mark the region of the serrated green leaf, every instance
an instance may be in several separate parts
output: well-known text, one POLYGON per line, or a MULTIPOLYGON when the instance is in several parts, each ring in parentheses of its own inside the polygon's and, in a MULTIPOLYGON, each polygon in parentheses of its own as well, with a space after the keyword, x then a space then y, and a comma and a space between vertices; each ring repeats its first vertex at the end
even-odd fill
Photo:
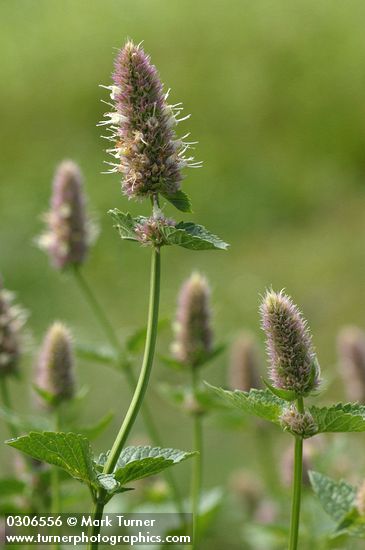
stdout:
POLYGON ((73 477, 90 485, 95 484, 96 480, 96 475, 93 466, 92 457, 92 453, 88 439, 80 434, 57 432, 31 432, 27 435, 23 436, 7 441, 6 444, 34 458, 52 465, 60 467, 73 477))
POLYGON ((206 385, 225 401, 229 405, 242 411, 259 417, 276 424, 280 426, 280 418, 284 410, 287 406, 286 401, 275 396, 268 390, 262 390, 252 389, 248 392, 238 391, 240 390, 231 391, 216 387, 206 383, 206 385))
MULTIPOLYGON (((113 474, 116 480, 122 485, 136 480, 155 475, 161 472, 172 465, 177 464, 195 455, 195 452, 189 452, 168 448, 167 449, 156 447, 142 446, 136 447, 128 447, 123 450, 118 460, 113 474)), ((101 454, 96 464, 97 468, 102 469, 106 462, 108 457, 108 454, 101 454)))
POLYGON ((294 401, 297 397, 296 393, 294 391, 277 388, 273 386, 264 378, 263 379, 264 383, 270 391, 273 394, 281 399, 283 399, 290 402, 294 401))
POLYGON ((161 228, 161 231, 166 240, 167 244, 180 246, 192 250, 202 250, 217 249, 226 250, 229 245, 213 234, 208 231, 205 227, 191 222, 181 222, 175 226, 165 226, 161 228))
POLYGON ((323 407, 321 408, 314 406, 309 407, 309 411, 318 427, 318 433, 333 432, 360 432, 365 431, 365 406, 351 403, 345 404, 340 403, 329 407, 323 407))
POLYGON ((165 199, 167 200, 172 204, 179 210, 183 212, 191 212, 191 202, 189 196, 185 193, 183 191, 179 190, 173 194, 162 194, 165 199))
POLYGON ((5 479, 0 479, 0 498, 11 496, 23 493, 25 488, 25 483, 19 479, 11 478, 7 478, 5 479))
POLYGON ((112 420, 114 416, 114 412, 109 412, 96 423, 94 425, 76 428, 77 427, 72 427, 72 430, 75 432, 85 436, 90 440, 97 438, 101 433, 105 430, 112 420))
POLYGON ((312 487, 315 493, 318 497, 324 509, 333 520, 338 521, 343 519, 346 515, 350 513, 354 505, 356 495, 356 491, 354 487, 342 480, 338 482, 318 472, 310 471, 309 476, 312 487))
POLYGON ((112 349, 104 346, 94 346, 90 344, 86 344, 84 345, 77 345, 75 349, 76 353, 79 358, 87 361, 91 361, 104 364, 112 364, 116 362, 118 358, 112 349))
POLYGON ((117 209, 113 209, 108 211, 108 212, 112 217, 114 221, 114 226, 118 231, 122 239, 136 241, 135 231, 136 221, 129 213, 123 213, 117 209))

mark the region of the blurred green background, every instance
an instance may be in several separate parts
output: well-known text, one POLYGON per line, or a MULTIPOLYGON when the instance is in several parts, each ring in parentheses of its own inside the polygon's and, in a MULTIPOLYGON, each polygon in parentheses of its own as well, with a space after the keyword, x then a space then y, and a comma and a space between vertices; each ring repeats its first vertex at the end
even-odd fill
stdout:
MULTIPOLYGON (((345 323, 365 324, 364 274, 365 270, 365 63, 364 2, 357 0, 230 1, 156 0, 1 0, 0 27, 1 75, 0 104, 1 115, 0 266, 7 287, 17 292, 18 299, 31 313, 29 328, 32 334, 29 357, 22 365, 26 380, 31 378, 32 354, 49 323, 56 318, 69 322, 79 342, 103 341, 103 335, 70 277, 56 274, 33 242, 42 229, 41 214, 47 209, 54 166, 64 158, 73 158, 81 165, 85 178, 90 208, 102 231, 84 270, 122 337, 146 323, 149 251, 120 241, 106 213, 112 206, 135 213, 147 212, 145 205, 131 204, 121 194, 117 175, 102 175, 105 144, 96 125, 106 108, 99 100, 108 98, 98 84, 109 84, 115 51, 129 36, 136 42, 143 40, 175 102, 182 101, 191 118, 178 129, 199 141, 195 157, 205 163, 202 169, 187 171, 184 187, 194 202, 193 220, 204 224, 232 245, 228 252, 195 253, 181 249, 165 249, 163 256, 162 317, 172 317, 179 286, 194 268, 208 274, 213 293, 216 340, 228 340, 244 327, 259 332, 258 297, 269 284, 278 289, 284 287, 303 308, 310 321, 323 370, 329 380, 335 375, 335 332, 345 323)), ((97 419, 106 407, 117 411, 116 421, 96 446, 98 451, 110 441, 130 396, 118 374, 96 365, 79 362, 79 384, 89 386, 87 420, 97 419)), ((248 450, 243 434, 219 431, 212 424, 207 432, 207 486, 225 482, 231 468, 241 465, 248 450)), ((149 399, 159 419, 166 444, 190 448, 189 421, 163 403, 152 389, 149 399)), ((211 382, 225 383, 226 358, 220 359, 204 373, 211 382)), ((14 383, 11 389, 19 408, 26 411, 29 389, 14 383)), ((174 376, 160 365, 155 366, 154 383, 174 376)), ((159 352, 166 353, 170 338, 168 331, 160 339, 159 352)), ((189 466, 179 466, 182 483, 188 483, 189 466)), ((13 452, 3 448, 0 455, 9 466, 13 452)), ((331 385, 332 396, 343 397, 340 385, 331 385)), ((144 432, 140 423, 135 434, 144 432)))

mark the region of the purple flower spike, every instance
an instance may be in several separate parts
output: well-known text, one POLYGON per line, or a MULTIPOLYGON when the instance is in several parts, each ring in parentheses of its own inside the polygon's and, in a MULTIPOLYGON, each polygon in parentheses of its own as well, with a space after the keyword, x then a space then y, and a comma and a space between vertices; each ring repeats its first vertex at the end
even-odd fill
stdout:
POLYGON ((140 198, 159 193, 166 195, 173 195, 180 190, 180 183, 183 177, 180 171, 186 166, 198 167, 200 163, 193 163, 194 158, 184 155, 193 143, 184 141, 188 136, 178 139, 175 134, 175 124, 188 117, 178 118, 182 110, 181 104, 171 105, 167 103, 168 96, 165 92, 156 68, 141 46, 129 41, 117 55, 113 77, 114 85, 105 87, 110 90, 113 110, 105 114, 106 120, 99 124, 109 126, 110 135, 104 137, 113 143, 113 147, 107 150, 115 160, 111 164, 111 172, 119 172, 123 174, 122 191, 130 198, 140 198))
POLYGON ((2 281, 0 277, 0 376, 5 376, 17 373, 19 360, 21 353, 21 331, 26 321, 27 316, 24 310, 13 303, 14 297, 12 293, 3 288, 2 281))
POLYGON ((193 273, 191 277, 184 283, 181 289, 179 297, 175 326, 175 340, 172 346, 172 350, 177 360, 193 368, 197 367, 202 359, 212 351, 212 342, 213 338, 211 326, 210 295, 210 290, 206 278, 197 273, 193 273))
POLYGON ((85 198, 83 190, 82 176, 79 167, 73 161, 63 161, 58 167, 54 178, 50 212, 46 213, 47 230, 38 240, 39 246, 47 252, 53 266, 57 269, 64 269, 72 265, 81 265, 86 258, 89 246, 90 236, 89 232, 90 228, 85 214, 85 198))
POLYGON ((61 402, 69 400, 73 397, 75 389, 74 376, 74 360, 72 346, 72 337, 70 332, 61 322, 55 322, 48 330, 42 344, 36 368, 36 378, 35 382, 37 387, 48 394, 52 400, 48 405, 52 408, 61 402))
POLYGON ((298 396, 306 396, 319 385, 319 368, 307 323, 299 310, 288 296, 282 290, 279 294, 271 290, 264 297, 260 310, 262 318, 262 327, 266 334, 267 342, 267 351, 271 365, 270 376, 275 387, 287 390, 295 391, 298 396))

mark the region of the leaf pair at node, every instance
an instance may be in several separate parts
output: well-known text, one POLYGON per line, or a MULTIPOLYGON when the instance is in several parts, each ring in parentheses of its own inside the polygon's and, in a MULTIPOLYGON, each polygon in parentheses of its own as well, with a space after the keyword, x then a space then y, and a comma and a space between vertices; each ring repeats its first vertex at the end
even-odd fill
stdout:
POLYGON ((140 216, 134 218, 128 213, 122 213, 117 208, 109 211, 114 220, 114 225, 119 232, 121 239, 135 241, 144 244, 154 244, 158 246, 169 245, 177 245, 192 250, 208 250, 217 249, 226 250, 229 245, 215 235, 211 233, 203 226, 192 222, 181 222, 175 225, 174 223, 166 223, 166 218, 159 218, 153 219, 140 216))
POLYGON ((71 476, 88 485, 93 495, 101 489, 106 491, 109 499, 112 495, 129 490, 125 485, 133 481, 157 474, 169 467, 193 456, 195 452, 186 452, 174 449, 167 449, 147 446, 131 447, 125 448, 120 455, 113 474, 103 474, 103 468, 109 453, 100 455, 95 461, 89 441, 85 436, 74 433, 50 432, 32 432, 27 435, 7 441, 7 444, 36 459, 61 468, 71 476))
MULTIPOLYGON (((230 391, 207 384, 208 387, 213 391, 229 406, 259 417, 280 426, 282 425, 281 419, 284 413, 288 408, 287 401, 275 395, 268 389, 264 390, 251 389, 248 393, 238 390, 230 391)), ((339 403, 328 407, 322 407, 310 406, 307 410, 310 414, 316 427, 316 434, 322 433, 357 432, 365 431, 365 406, 354 403, 345 404, 339 403)))

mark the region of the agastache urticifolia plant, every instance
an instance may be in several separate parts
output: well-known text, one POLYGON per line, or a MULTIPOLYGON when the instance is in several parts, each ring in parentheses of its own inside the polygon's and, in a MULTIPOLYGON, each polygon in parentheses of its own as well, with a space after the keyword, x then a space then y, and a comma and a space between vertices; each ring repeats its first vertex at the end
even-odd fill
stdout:
MULTIPOLYGON (((127 490, 125 484, 159 472, 196 454, 187 452, 157 447, 126 447, 126 443, 141 409, 147 390, 153 363, 157 336, 160 293, 161 253, 164 246, 176 245, 193 250, 226 249, 228 245, 200 225, 190 222, 176 222, 164 215, 164 198, 181 211, 190 212, 190 199, 181 189, 184 167, 200 167, 187 152, 193 144, 186 141, 187 136, 178 137, 175 133, 182 108, 180 104, 170 105, 157 71, 141 46, 128 41, 116 57, 113 84, 105 87, 110 90, 110 109, 101 125, 107 125, 109 133, 106 137, 113 145, 107 150, 114 158, 111 172, 121 173, 122 191, 129 199, 150 200, 152 211, 149 217, 139 216, 135 218, 116 209, 109 211, 122 239, 134 241, 151 249, 150 295, 144 354, 141 368, 130 405, 111 449, 95 460, 85 436, 70 432, 34 432, 10 441, 10 445, 37 459, 64 468, 68 473, 87 484, 94 502, 93 519, 101 519, 105 506, 114 495, 127 490), (133 462, 133 477, 126 476, 125 468, 133 462), (67 450, 73 448, 73 458, 69 460, 67 450), (82 456, 82 463, 77 463, 77 456, 82 456)), ((41 245, 46 248, 55 267, 64 270, 73 269, 83 290, 119 355, 120 344, 90 288, 80 276, 79 266, 84 262, 87 246, 84 205, 78 171, 61 166, 56 175, 46 237, 41 238, 41 245)), ((100 523, 94 521, 90 533, 90 548, 97 549, 100 523)), ((38 387, 37 391, 45 396, 55 390, 51 390, 38 387)))
POLYGON ((321 389, 321 374, 310 331, 306 321, 298 308, 284 291, 278 292, 269 289, 262 300, 260 310, 262 326, 266 336, 266 342, 269 361, 269 380, 264 380, 267 389, 263 390, 252 389, 248 391, 230 391, 210 386, 228 405, 272 422, 294 437, 293 494, 288 549, 294 550, 298 548, 299 527, 303 464, 303 440, 325 432, 342 432, 365 431, 365 408, 355 403, 344 404, 340 403, 327 407, 306 406, 305 398, 317 395, 321 389))
POLYGON ((197 544, 199 533, 199 521, 202 481, 203 428, 202 419, 204 409, 199 402, 200 378, 200 368, 212 354, 213 348, 213 333, 211 323, 210 288, 207 279, 198 273, 194 273, 184 283, 179 293, 176 317, 174 327, 175 339, 171 347, 174 358, 180 363, 183 369, 188 370, 190 375, 191 385, 184 401, 185 409, 193 416, 194 430, 194 450, 198 453, 194 460, 192 487, 193 534, 194 548, 197 544))
MULTIPOLYGON (((39 247, 47 252, 52 266, 73 276, 80 291, 87 302, 105 334, 112 351, 110 359, 119 372, 123 372, 126 376, 129 386, 133 392, 136 385, 136 378, 127 352, 124 348, 108 316, 95 293, 95 291, 86 278, 83 270, 89 248, 97 234, 97 228, 86 211, 87 201, 80 167, 73 161, 65 160, 57 167, 52 187, 51 206, 49 211, 44 217, 47 224, 46 230, 38 240, 39 247)), ((142 412, 151 440, 155 446, 162 446, 161 440, 148 407, 144 404, 142 412)), ((182 514, 182 500, 176 483, 170 471, 164 472, 169 481, 177 510, 182 514)), ((141 244, 149 244, 152 235, 147 230, 146 224, 142 223, 136 229, 136 235, 141 244)), ((98 349, 88 347, 87 357, 91 354, 93 358, 105 360, 105 352, 101 353, 98 349)), ((154 225, 155 241, 158 221, 151 219, 154 225)))
MULTIPOLYGON (((53 418, 53 423, 55 431, 61 430, 61 424, 62 416, 60 412, 60 407, 63 403, 71 401, 75 394, 74 365, 73 343, 70 330, 63 324, 59 322, 54 322, 49 328, 42 343, 36 365, 35 380, 34 388, 37 393, 40 406, 45 407, 53 418)), ((59 473, 57 467, 52 467, 52 479, 51 512, 55 514, 61 512, 59 473)))
POLYGON ((203 446, 203 420, 212 407, 211 395, 201 383, 201 369, 218 356, 224 349, 225 345, 215 345, 212 324, 211 291, 206 277, 195 271, 182 285, 178 294, 176 315, 172 326, 174 338, 170 347, 171 356, 159 356, 166 366, 180 372, 183 377, 188 376, 188 384, 179 385, 164 383, 160 385, 163 397, 193 419, 193 426, 194 450, 199 451, 193 463, 193 469, 191 493, 191 500, 193 515, 193 545, 195 549, 203 533, 201 527, 207 528, 200 520, 205 495, 202 490, 203 464, 202 456, 203 446))

